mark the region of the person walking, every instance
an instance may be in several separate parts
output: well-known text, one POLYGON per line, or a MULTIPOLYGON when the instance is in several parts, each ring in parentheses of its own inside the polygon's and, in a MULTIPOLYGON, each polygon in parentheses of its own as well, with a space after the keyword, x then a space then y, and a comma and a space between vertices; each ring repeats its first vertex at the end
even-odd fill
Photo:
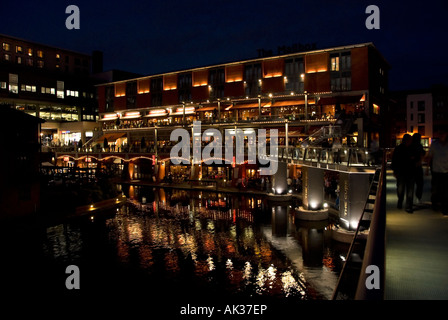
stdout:
POLYGON ((413 151, 415 155, 415 186, 416 188, 415 193, 418 203, 421 203, 423 192, 424 179, 423 178, 423 169, 422 165, 424 157, 425 157, 426 153, 421 143, 421 134, 415 132, 412 137, 412 145, 413 151))
POLYGON ((448 216, 448 128, 444 127, 439 130, 439 140, 433 142, 428 153, 428 162, 432 170, 431 188, 431 200, 433 208, 437 210, 439 204, 444 216, 448 216))
POLYGON ((397 193, 398 199, 397 208, 400 209, 402 208, 405 195, 406 195, 405 210, 409 213, 413 213, 413 202, 415 179, 415 159, 412 147, 412 138, 410 134, 405 134, 400 145, 396 147, 393 153, 392 164, 391 164, 394 175, 397 180, 397 193))

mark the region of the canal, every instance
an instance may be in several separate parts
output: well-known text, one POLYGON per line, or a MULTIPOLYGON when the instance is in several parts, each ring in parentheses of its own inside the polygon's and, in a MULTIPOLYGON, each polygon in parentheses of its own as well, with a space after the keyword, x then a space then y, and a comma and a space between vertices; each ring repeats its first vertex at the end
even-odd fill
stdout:
POLYGON ((87 216, 57 224, 28 228, 10 228, 1 233, 2 270, 2 287, 19 294, 91 295, 105 295, 146 296, 154 301, 179 300, 191 303, 202 299, 221 302, 227 298, 282 300, 294 301, 330 299, 338 278, 348 246, 334 241, 331 237, 331 221, 317 222, 301 221, 295 218, 294 209, 299 205, 298 200, 292 202, 272 203, 262 196, 128 186, 121 191, 129 198, 125 205, 97 215, 87 216), (80 290, 67 290, 65 286, 65 268, 69 265, 77 265, 80 270, 80 290))

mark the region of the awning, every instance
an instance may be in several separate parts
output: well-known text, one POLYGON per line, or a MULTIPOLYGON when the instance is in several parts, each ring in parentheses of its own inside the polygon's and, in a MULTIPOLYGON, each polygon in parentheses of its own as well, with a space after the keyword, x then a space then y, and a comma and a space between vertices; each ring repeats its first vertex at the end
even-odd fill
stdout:
POLYGON ((141 116, 140 112, 126 112, 124 116, 121 117, 121 119, 136 119, 141 117, 141 116))
POLYGON ((103 115, 103 117, 98 121, 107 121, 116 120, 118 117, 119 116, 115 113, 111 114, 107 114, 103 115))
MULTIPOLYGON (((279 107, 290 106, 305 105, 305 101, 304 99, 302 100, 293 100, 277 101, 273 103, 271 107, 279 107)), ((315 104, 315 99, 308 99, 307 103, 310 104, 315 104)))
POLYGON ((165 109, 153 109, 155 110, 150 110, 148 114, 143 117, 154 117, 167 116, 168 114, 167 110, 165 109))
POLYGON ((99 142, 103 142, 105 138, 110 142, 115 141, 120 138, 126 136, 126 133, 107 133, 96 139, 97 144, 99 142))
MULTIPOLYGON (((216 106, 213 106, 209 107, 205 107, 197 109, 196 112, 201 112, 212 111, 214 110, 218 111, 218 107, 216 106)), ((221 105, 221 110, 224 110, 222 106, 221 105)))
MULTIPOLYGON (((179 107, 181 108, 177 108, 175 112, 170 113, 170 116, 182 116, 184 113, 183 107, 179 107)), ((185 115, 192 114, 196 113, 195 112, 195 107, 192 107, 188 106, 190 107, 185 107, 185 115)))
POLYGON ((360 103, 363 96, 361 95, 357 95, 355 96, 346 96, 326 97, 320 98, 319 102, 317 103, 320 105, 334 105, 338 103, 341 104, 347 104, 351 103, 355 104, 356 103, 360 103))
MULTIPOLYGON (((226 110, 228 110, 233 109, 231 110, 238 109, 247 109, 258 108, 259 105, 258 102, 256 103, 242 104, 231 106, 226 108, 226 110)), ((261 107, 270 107, 271 105, 271 103, 269 103, 263 102, 265 103, 261 103, 261 107)))

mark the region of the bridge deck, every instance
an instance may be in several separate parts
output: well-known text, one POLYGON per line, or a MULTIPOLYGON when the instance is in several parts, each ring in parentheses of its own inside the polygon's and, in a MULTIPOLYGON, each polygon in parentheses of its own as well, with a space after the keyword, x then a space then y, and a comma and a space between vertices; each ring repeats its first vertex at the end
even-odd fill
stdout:
POLYGON ((413 215, 397 208, 396 181, 391 172, 387 174, 387 198, 386 239, 386 254, 385 299, 390 300, 405 300, 448 299, 448 217, 444 217, 441 213, 430 209, 430 177, 425 177, 424 186, 423 205, 416 206, 413 215))

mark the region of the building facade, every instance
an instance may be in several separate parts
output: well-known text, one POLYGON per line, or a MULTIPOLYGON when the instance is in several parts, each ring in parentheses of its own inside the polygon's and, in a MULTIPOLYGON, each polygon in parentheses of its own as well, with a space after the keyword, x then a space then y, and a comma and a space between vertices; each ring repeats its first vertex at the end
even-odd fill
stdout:
MULTIPOLYGON (((342 144, 369 148, 370 142, 382 137, 382 112, 386 109, 389 65, 372 43, 359 44, 228 63, 107 83, 98 85, 98 99, 99 121, 102 126, 102 135, 95 138, 85 151, 91 152, 142 153, 132 158, 113 155, 108 157, 96 156, 80 153, 73 156, 60 155, 60 163, 77 161, 89 166, 96 162, 112 161, 122 167, 131 179, 139 178, 165 179, 167 174, 183 175, 192 179, 207 178, 230 180, 254 178, 259 170, 259 165, 246 164, 239 166, 229 165, 203 166, 196 164, 189 166, 172 166, 169 160, 170 150, 174 143, 170 139, 171 132, 176 128, 187 128, 191 130, 193 121, 201 121, 201 131, 216 127, 219 131, 243 129, 245 144, 251 144, 251 133, 258 129, 278 129, 279 146, 298 146, 324 126, 335 124, 337 118, 344 116, 342 144)), ((288 175, 295 176, 296 168, 290 168, 288 175)), ((210 135, 202 143, 214 140, 210 135)))
MULTIPOLYGON (((97 82, 91 77, 93 69, 102 71, 102 66, 92 66, 92 56, 5 35, 0 35, 0 105, 11 106, 28 114, 47 120, 42 126, 43 144, 65 145, 78 140, 86 141, 96 128, 97 114, 96 91, 94 86, 97 82)), ((101 61, 101 52, 94 52, 95 61, 101 61)))
POLYGON ((435 85, 427 89, 414 90, 395 92, 391 94, 394 112, 391 115, 391 121, 394 125, 390 125, 391 130, 390 134, 391 146, 393 147, 400 143, 404 134, 409 134, 420 133, 422 137, 422 144, 427 148, 430 146, 432 139, 438 139, 438 130, 442 127, 448 125, 448 87, 440 85, 435 85))

